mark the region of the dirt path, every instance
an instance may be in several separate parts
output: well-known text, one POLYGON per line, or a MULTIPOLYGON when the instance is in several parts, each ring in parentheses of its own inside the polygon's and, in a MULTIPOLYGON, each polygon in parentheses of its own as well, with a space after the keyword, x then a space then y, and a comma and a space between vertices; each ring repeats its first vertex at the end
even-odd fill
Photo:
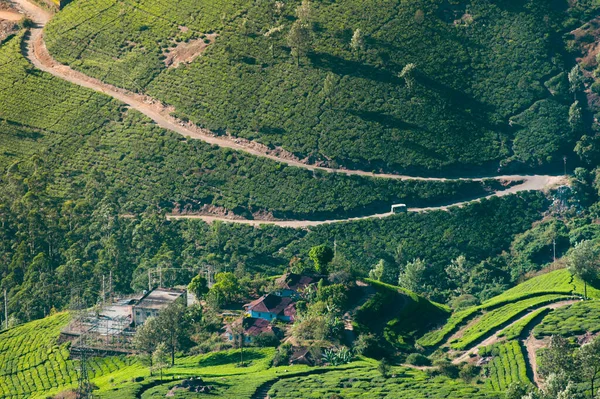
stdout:
MULTIPOLYGON (((469 178, 438 178, 376 173, 357 170, 337 169, 308 164, 282 149, 272 149, 258 143, 228 136, 218 136, 211 132, 189 123, 185 123, 171 116, 173 109, 165 106, 160 102, 148 96, 135 93, 113 86, 74 70, 54 60, 47 50, 43 36, 43 27, 52 18, 52 14, 27 0, 11 0, 14 4, 34 21, 36 25, 32 30, 25 44, 25 55, 35 67, 71 83, 103 93, 126 104, 147 116, 159 126, 190 138, 202 140, 210 144, 268 158, 289 165, 315 171, 401 180, 425 180, 432 181, 465 180, 481 181, 485 178, 512 181, 519 180, 523 182, 508 189, 497 192, 488 196, 500 196, 528 190, 542 190, 562 183, 564 178, 560 176, 532 175, 512 175, 469 178)), ((280 221, 231 219, 219 216, 199 215, 171 215, 169 219, 201 219, 208 223, 219 221, 241 223, 251 225, 271 224, 283 227, 303 228, 323 224, 372 218, 383 218, 391 215, 391 213, 382 213, 368 216, 335 220, 311 221, 280 221)), ((452 206, 462 206, 474 201, 465 201, 446 206, 408 209, 413 211, 445 210, 452 206)))
MULTIPOLYGON (((235 219, 222 216, 185 214, 179 215, 167 215, 168 220, 198 219, 210 224, 216 221, 243 224, 254 226, 267 225, 276 225, 280 227, 299 228, 304 228, 326 224, 354 221, 377 218, 385 218, 393 215, 392 211, 385 213, 341 219, 318 220, 320 221, 308 220, 285 220, 235 219)), ((408 212, 423 212, 441 210, 447 210, 452 207, 460 207, 480 201, 485 198, 498 197, 525 191, 533 190, 537 191, 546 189, 559 184, 563 181, 564 177, 550 176, 509 176, 515 180, 524 179, 523 183, 514 186, 508 189, 496 192, 478 199, 459 202, 453 204, 435 207, 425 207, 421 208, 417 207, 409 208, 408 212)))
POLYGON ((37 68, 69 82, 106 94, 128 105, 144 114, 153 120, 160 126, 166 129, 171 130, 184 136, 202 140, 208 143, 272 159, 276 161, 311 170, 318 170, 326 172, 404 180, 410 179, 415 180, 443 181, 452 180, 469 180, 480 181, 486 178, 502 180, 525 180, 524 186, 531 186, 525 189, 538 190, 546 186, 549 180, 559 179, 561 177, 536 175, 526 176, 507 175, 503 176, 482 176, 474 178, 441 178, 378 173, 356 170, 329 168, 316 165, 310 165, 281 149, 271 149, 260 144, 228 136, 217 136, 210 131, 182 121, 171 116, 172 109, 164 106, 156 99, 113 86, 74 70, 68 66, 58 63, 49 53, 44 42, 42 29, 52 16, 48 11, 42 9, 26 0, 11 0, 38 25, 31 30, 31 35, 26 44, 27 49, 26 56, 37 68))
MULTIPOLYGON (((526 361, 532 376, 534 384, 539 388, 542 382, 542 381, 539 375, 536 354, 536 352, 540 349, 548 346, 549 336, 542 339, 537 339, 533 334, 533 330, 536 325, 533 324, 527 327, 527 337, 520 341, 525 348, 527 356, 526 361)), ((547 307, 551 309, 555 309, 573 304, 581 300, 572 300, 570 301, 558 302, 547 307)))
MULTIPOLYGON (((452 361, 455 365, 466 361, 474 354, 477 354, 480 347, 484 347, 492 345, 502 340, 504 338, 497 335, 503 331, 513 326, 528 316, 533 312, 542 309, 555 309, 571 305, 580 301, 576 299, 574 300, 567 300, 554 303, 533 309, 522 316, 513 322, 498 331, 494 334, 478 344, 477 346, 467 351, 452 361)), ((544 340, 536 340, 532 332, 534 325, 530 325, 527 329, 528 333, 527 339, 523 340, 523 344, 526 348, 528 365, 532 371, 535 385, 539 386, 540 381, 537 369, 537 363, 535 355, 535 351, 545 346, 544 340)), ((464 332, 464 328, 460 330, 464 332)))
POLYGON ((23 17, 23 15, 19 13, 11 11, 5 10, 0 10, 0 20, 4 20, 17 22, 21 20, 23 17))

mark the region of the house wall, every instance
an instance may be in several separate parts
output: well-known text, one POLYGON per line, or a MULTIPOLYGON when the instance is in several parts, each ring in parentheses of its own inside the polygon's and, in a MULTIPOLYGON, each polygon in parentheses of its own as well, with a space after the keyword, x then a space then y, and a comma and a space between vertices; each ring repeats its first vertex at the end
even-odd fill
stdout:
POLYGON ((134 321, 136 326, 142 325, 149 318, 158 316, 159 311, 155 309, 149 309, 137 307, 133 307, 133 315, 134 321))
POLYGON ((255 318, 259 318, 264 319, 270 321, 277 318, 277 316, 275 314, 267 312, 258 312, 251 310, 247 313, 252 317, 255 318))
POLYGON ((282 289, 284 290, 279 290, 274 293, 276 295, 282 297, 294 297, 298 295, 295 291, 288 289, 282 289))

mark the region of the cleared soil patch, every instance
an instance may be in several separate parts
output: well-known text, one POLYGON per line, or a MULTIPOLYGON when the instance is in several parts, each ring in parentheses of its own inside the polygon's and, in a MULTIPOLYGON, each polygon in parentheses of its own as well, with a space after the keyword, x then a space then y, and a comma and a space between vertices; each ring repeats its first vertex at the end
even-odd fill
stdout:
MULTIPOLYGON (((0 43, 2 43, 6 38, 15 33, 18 29, 17 22, 22 21, 23 15, 11 9, 0 9, 0 43)), ((2 2, 0 0, 0 7, 2 6, 2 2)))
POLYGON ((23 17, 23 15, 15 11, 7 10, 0 10, 0 20, 16 22, 20 21, 23 17))
POLYGON ((176 47, 170 49, 168 53, 165 53, 166 58, 164 61, 166 66, 170 68, 175 68, 184 63, 189 63, 202 54, 210 44, 212 44, 218 35, 216 34, 210 34, 202 38, 191 40, 188 42, 179 42, 176 47))

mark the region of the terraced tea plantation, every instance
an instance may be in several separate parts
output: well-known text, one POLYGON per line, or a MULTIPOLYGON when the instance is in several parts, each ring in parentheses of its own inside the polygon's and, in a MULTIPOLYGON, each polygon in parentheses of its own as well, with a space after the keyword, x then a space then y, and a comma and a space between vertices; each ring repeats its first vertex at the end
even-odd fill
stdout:
POLYGON ((85 185, 87 180, 100 176, 111 189, 122 193, 122 205, 129 213, 144 209, 150 204, 160 204, 169 210, 177 206, 197 210, 205 206, 216 206, 252 218, 254 213, 269 213, 282 218, 319 218, 388 212, 391 204, 399 202, 420 206, 450 202, 482 195, 500 187, 498 182, 390 180, 311 171, 287 166, 270 160, 210 146, 200 141, 190 141, 159 128, 142 115, 103 95, 71 84, 34 69, 20 53, 22 34, 0 46, 0 170, 37 153, 52 173, 51 190, 59 195, 76 194, 78 186, 85 185))
POLYGON ((429 377, 423 372, 416 370, 396 368, 390 378, 383 378, 375 369, 368 369, 350 372, 336 371, 325 374, 283 379, 275 384, 269 391, 270 398, 279 398, 318 399, 332 397, 339 395, 344 398, 375 398, 398 399, 411 399, 427 397, 433 399, 457 399, 461 398, 480 399, 498 399, 503 397, 484 388, 480 388, 455 380, 451 380, 444 377, 429 377))
POLYGON ((545 317, 541 323, 534 328, 534 334, 536 338, 542 338, 546 336, 557 335, 561 335, 566 337, 578 335, 582 335, 586 333, 597 333, 600 329, 600 301, 586 301, 574 304, 568 307, 557 309, 545 317))
POLYGON ((518 317, 532 308, 571 298, 561 295, 549 294, 551 295, 544 295, 527 299, 503 306, 485 313, 475 324, 467 328, 462 332, 461 336, 450 343, 450 347, 454 349, 461 350, 467 349, 487 334, 514 319, 518 317))
MULTIPOLYGON (((573 277, 567 269, 560 269, 534 277, 479 305, 453 313, 442 327, 426 334, 417 341, 419 345, 429 349, 434 348, 444 343, 450 336, 458 331, 469 321, 479 317, 471 326, 461 331, 460 336, 449 343, 453 349, 462 350, 466 349, 494 330, 526 313, 530 310, 553 302, 570 299, 583 294, 583 283, 578 279, 573 277)), ((518 337, 526 326, 544 310, 535 310, 514 325, 499 333, 500 338, 512 339, 518 337)), ((588 285, 588 295, 596 298, 598 294, 595 288, 588 285)))
POLYGON ((399 3, 388 0, 365 1, 312 2, 310 16, 311 33, 299 60, 291 56, 287 40, 300 1, 265 2, 209 0, 169 2, 162 0, 89 0, 74 2, 49 23, 46 36, 49 50, 58 60, 99 79, 137 91, 143 91, 176 108, 177 114, 221 134, 227 132, 273 146, 281 146, 301 157, 370 170, 379 169, 424 173, 459 172, 467 165, 496 169, 500 160, 517 160, 533 165, 555 162, 559 149, 575 139, 568 124, 568 91, 561 53, 554 49, 568 14, 544 0, 529 1, 526 7, 507 7, 480 0, 455 5, 439 0, 399 3), (179 44, 202 39, 209 47, 189 64, 169 69, 164 61, 179 44), (411 85, 397 75, 411 62, 418 66, 411 85), (363 45, 353 50, 349 42, 358 28, 363 35, 363 45), (219 33, 214 43, 205 35, 219 33), (510 129, 508 119, 516 121, 510 129))
MULTIPOLYGON (((57 340, 60 330, 67 324, 69 317, 65 312, 55 316, 23 325, 0 334, 0 398, 12 399, 38 397, 45 397, 50 393, 62 388, 70 387, 77 383, 77 365, 69 359, 69 352, 66 344, 58 345, 57 340)), ((89 364, 90 378, 96 378, 114 372, 125 367, 131 361, 118 357, 92 359, 89 364)))
POLYGON ((530 383, 527 373, 527 368, 522 349, 518 341, 512 341, 496 345, 479 351, 480 356, 493 356, 492 361, 485 367, 486 385, 491 389, 497 391, 504 391, 513 383, 521 382, 522 383, 530 383))

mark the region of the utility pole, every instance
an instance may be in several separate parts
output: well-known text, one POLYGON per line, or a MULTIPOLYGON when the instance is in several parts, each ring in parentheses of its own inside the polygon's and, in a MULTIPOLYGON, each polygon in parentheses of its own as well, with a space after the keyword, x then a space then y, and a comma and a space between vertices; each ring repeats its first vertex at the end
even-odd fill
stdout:
POLYGON ((152 282, 151 269, 148 269, 148 290, 149 292, 152 291, 152 282))
POLYGON ((102 303, 104 306, 105 302, 105 298, 106 294, 105 287, 105 275, 103 275, 102 278, 102 303))
POLYGON ((7 301, 7 290, 5 287, 4 292, 4 307, 5 325, 5 329, 8 330, 8 320, 7 301))
POLYGON ((564 168, 564 175, 567 176, 567 156, 565 156, 567 155, 563 156, 564 168))
POLYGON ((113 292, 112 281, 112 270, 110 270, 109 273, 109 302, 112 303, 113 292))
POLYGON ((162 268, 163 267, 159 266, 159 288, 162 288, 163 284, 162 277, 162 268))
POLYGON ((556 262, 556 242, 554 238, 553 241, 553 261, 556 262))

